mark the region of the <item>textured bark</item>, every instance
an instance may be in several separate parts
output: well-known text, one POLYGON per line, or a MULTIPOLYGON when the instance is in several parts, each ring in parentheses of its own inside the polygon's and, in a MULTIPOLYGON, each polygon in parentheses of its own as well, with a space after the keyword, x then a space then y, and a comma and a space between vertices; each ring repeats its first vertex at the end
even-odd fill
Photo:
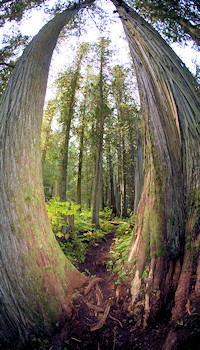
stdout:
POLYGON ((136 158, 135 175, 135 183, 134 208, 135 214, 137 211, 138 205, 141 197, 143 185, 143 153, 142 144, 140 139, 138 139, 137 142, 136 158))
POLYGON ((129 259, 130 265, 133 258, 137 258, 137 262, 134 266, 134 276, 132 284, 132 297, 133 305, 137 305, 143 316, 137 319, 145 326, 150 316, 153 320, 169 296, 176 292, 173 314, 174 320, 185 311, 185 305, 188 298, 198 299, 197 286, 199 280, 197 265, 198 258, 199 186, 200 175, 199 138, 199 104, 195 89, 195 82, 192 76, 181 61, 156 31, 122 1, 112 1, 116 6, 124 27, 129 44, 137 78, 146 129, 146 133, 144 145, 144 185, 137 213, 136 233, 136 240, 132 245, 129 259), (176 277, 179 270, 180 278, 176 277), (182 266, 178 271, 177 266, 182 266))
POLYGON ((79 9, 75 6, 58 15, 43 28, 27 47, 22 56, 18 61, 1 102, 0 157, 1 176, 0 181, 0 252, 1 256, 0 281, 0 321, 1 325, 0 336, 4 338, 20 335, 21 339, 34 331, 42 330, 55 325, 63 311, 70 316, 70 294, 74 288, 83 283, 84 278, 68 261, 60 249, 51 230, 45 207, 41 170, 40 137, 43 108, 49 68, 52 54, 60 31, 67 22, 77 13, 79 9))

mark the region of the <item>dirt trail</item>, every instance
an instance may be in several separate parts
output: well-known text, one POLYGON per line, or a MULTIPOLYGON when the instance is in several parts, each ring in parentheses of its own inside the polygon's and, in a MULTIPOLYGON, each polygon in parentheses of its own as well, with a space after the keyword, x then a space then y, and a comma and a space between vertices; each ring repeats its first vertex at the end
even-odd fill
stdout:
POLYGON ((109 255, 110 247, 112 243, 115 236, 116 228, 114 227, 111 233, 110 233, 105 236, 105 240, 104 240, 96 246, 92 246, 88 249, 85 262, 79 264, 79 270, 82 272, 90 272, 91 275, 96 276, 107 279, 108 275, 108 271, 106 267, 106 264, 109 259, 109 255))
MULTIPOLYGON (((122 304, 118 298, 116 298, 116 291, 118 287, 114 282, 113 276, 105 264, 110 260, 109 254, 110 248, 116 233, 116 226, 114 226, 112 231, 106 235, 105 240, 95 246, 91 246, 88 250, 85 262, 79 264, 79 270, 89 275, 89 282, 84 287, 82 291, 82 295, 75 300, 74 305, 77 305, 73 319, 73 329, 70 331, 71 341, 68 345, 70 350, 71 349, 103 350, 114 349, 112 350, 123 349, 126 344, 125 350, 130 348, 128 346, 130 334, 125 325, 128 321, 123 313, 123 309, 122 304)), ((70 334, 69 333, 69 329, 65 330, 70 334)))

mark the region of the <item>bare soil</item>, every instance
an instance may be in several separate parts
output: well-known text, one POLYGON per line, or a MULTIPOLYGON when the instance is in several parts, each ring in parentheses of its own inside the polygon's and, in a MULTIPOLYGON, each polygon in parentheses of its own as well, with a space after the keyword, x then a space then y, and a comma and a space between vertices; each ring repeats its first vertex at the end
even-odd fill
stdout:
MULTIPOLYGON (((170 325, 165 315, 161 315, 160 320, 155 324, 144 329, 135 327, 135 322, 132 316, 126 311, 130 296, 126 284, 115 285, 113 276, 109 271, 106 264, 109 259, 109 255, 110 247, 116 231, 114 227, 112 232, 106 236, 106 240, 95 246, 90 247, 84 264, 79 264, 80 271, 90 275, 88 282, 82 289, 81 293, 77 294, 74 300, 74 307, 72 319, 64 319, 61 327, 49 337, 35 337, 31 343, 22 349, 33 350, 73 350, 77 349, 94 350, 200 350, 200 320, 198 316, 188 319, 188 321, 178 325, 170 325)), ((17 344, 13 344, 2 342, 0 345, 0 350, 12 350, 17 349, 17 344)))

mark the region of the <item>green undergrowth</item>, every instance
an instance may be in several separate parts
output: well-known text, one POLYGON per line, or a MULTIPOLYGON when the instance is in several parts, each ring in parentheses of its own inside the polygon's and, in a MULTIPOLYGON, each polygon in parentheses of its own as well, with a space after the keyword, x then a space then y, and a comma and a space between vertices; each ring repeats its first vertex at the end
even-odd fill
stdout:
POLYGON ((98 245, 102 240, 106 240, 106 234, 110 232, 113 228, 113 225, 108 221, 110 217, 111 213, 111 209, 107 208, 103 211, 100 212, 100 228, 96 229, 92 223, 92 212, 89 210, 84 210, 80 211, 80 207, 72 203, 66 202, 60 202, 58 198, 53 198, 46 204, 48 216, 50 220, 52 229, 62 250, 67 257, 73 264, 77 265, 77 263, 84 263, 88 247, 98 245), (66 222, 66 218, 67 214, 73 216, 74 222, 74 228, 70 230, 70 228, 66 222))
POLYGON ((108 269, 114 274, 116 275, 116 279, 115 284, 119 284, 124 280, 127 278, 127 273, 126 269, 125 269, 129 254, 129 250, 130 244, 132 238, 134 223, 135 223, 135 219, 136 218, 132 217, 131 218, 124 220, 123 218, 123 223, 121 223, 117 226, 116 235, 111 246, 110 252, 109 257, 110 255, 110 259, 107 264, 108 269))

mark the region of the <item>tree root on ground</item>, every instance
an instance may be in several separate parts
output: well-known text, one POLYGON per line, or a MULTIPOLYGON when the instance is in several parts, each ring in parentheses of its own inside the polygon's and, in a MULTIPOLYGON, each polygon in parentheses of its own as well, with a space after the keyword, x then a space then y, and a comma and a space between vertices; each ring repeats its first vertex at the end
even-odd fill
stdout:
MULTIPOLYGON (((100 283, 105 283, 106 281, 102 278, 95 278, 91 280, 90 280, 83 293, 82 298, 83 303, 85 304, 90 311, 90 315, 91 317, 95 317, 100 320, 93 326, 90 325, 90 329, 91 331, 95 331, 103 327, 108 317, 109 318, 116 322, 120 325, 121 329, 123 326, 120 320, 111 315, 109 315, 112 304, 113 303, 111 298, 110 297, 105 299, 105 296, 102 289, 99 284, 100 283), (99 319, 99 314, 103 314, 103 316, 99 319)), ((94 324, 94 320, 93 318, 93 322, 94 324)))
POLYGON ((109 314, 111 305, 110 302, 108 302, 105 309, 104 314, 100 320, 99 320, 95 326, 91 327, 91 329, 89 330, 93 331, 97 330, 101 328, 102 328, 105 323, 107 319, 108 315, 109 314))
POLYGON ((89 293, 94 286, 96 284, 100 282, 104 282, 106 281, 102 278, 95 278, 91 280, 86 288, 84 292, 85 295, 89 294, 89 293))

